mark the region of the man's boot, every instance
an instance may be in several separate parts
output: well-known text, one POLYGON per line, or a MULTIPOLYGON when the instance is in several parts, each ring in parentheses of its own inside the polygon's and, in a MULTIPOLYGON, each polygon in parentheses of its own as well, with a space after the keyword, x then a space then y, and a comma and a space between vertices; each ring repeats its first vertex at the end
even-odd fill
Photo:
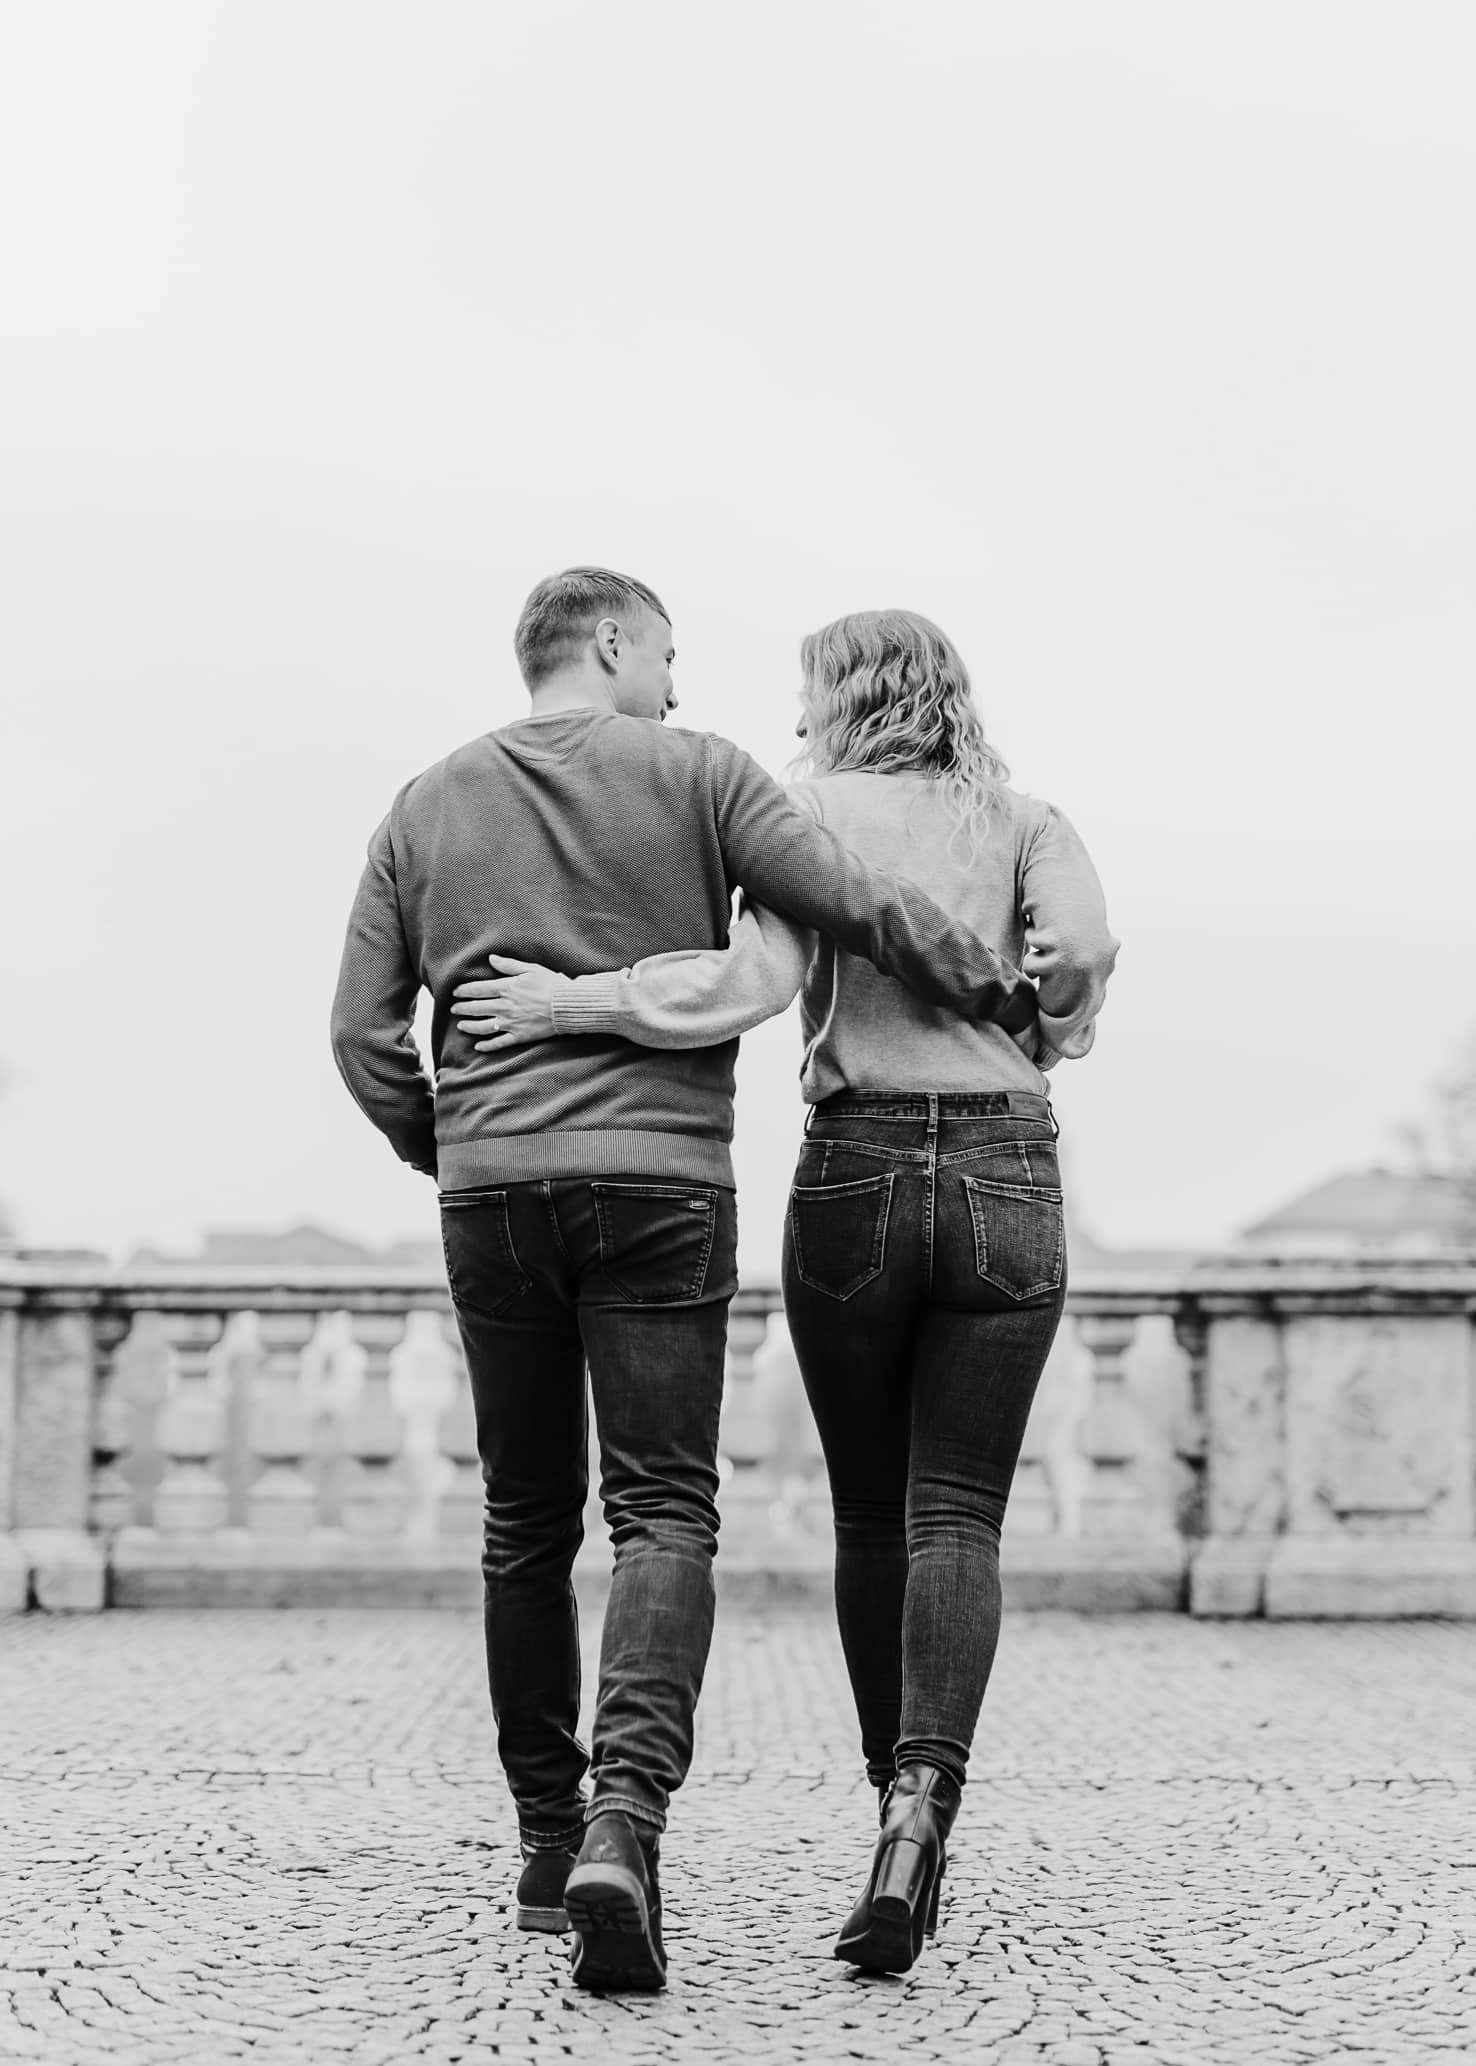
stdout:
POLYGON ((519 1929, 564 1934, 569 1928, 564 1902, 566 1883, 577 1857, 577 1843, 559 1847, 522 1847, 523 1866, 516 1890, 516 1925, 519 1929))
POLYGON ((563 1896, 573 1938, 572 1977, 575 1983, 595 1991, 659 1989, 665 1985, 666 1963, 661 1933, 661 1907, 658 1880, 659 1835, 653 1828, 648 1839, 638 1832, 642 1826, 618 1810, 605 1810, 591 1820, 563 1896))

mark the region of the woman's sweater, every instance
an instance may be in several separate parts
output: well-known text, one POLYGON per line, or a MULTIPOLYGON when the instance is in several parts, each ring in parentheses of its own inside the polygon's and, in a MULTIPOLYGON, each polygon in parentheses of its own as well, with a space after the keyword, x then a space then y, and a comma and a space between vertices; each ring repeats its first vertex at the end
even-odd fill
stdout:
POLYGON ((1086 1054, 1119 945, 1108 929, 1101 886, 1083 844, 1068 820, 1050 805, 1003 787, 970 860, 933 779, 921 774, 842 773, 797 786, 791 794, 871 865, 906 875, 1037 983, 1039 1026, 1016 1038, 994 1024, 970 1022, 923 1000, 835 942, 749 903, 734 922, 728 948, 671 952, 559 987, 552 1013, 560 1033, 617 1033, 644 1046, 683 1048, 722 1042, 783 1010, 799 991, 804 1039, 803 1094, 812 1103, 843 1089, 1042 1090, 1042 1067, 1086 1054))
POLYGON ((676 1044, 693 1052, 659 1057, 586 1024, 570 1029, 596 1037, 483 1054, 451 1024, 456 983, 486 966, 488 955, 542 956, 573 972, 596 971, 685 942, 718 950, 728 931, 733 886, 742 883, 802 924, 825 926, 939 999, 1026 1026, 1036 1005, 1028 980, 908 882, 884 877, 819 825, 730 741, 627 716, 581 709, 517 722, 468 743, 405 786, 373 839, 349 924, 333 1013, 333 1051, 351 1093, 404 1159, 450 1188, 616 1171, 730 1185, 734 1040, 711 1026, 676 1044), (431 991, 435 1094, 421 1069, 412 1023, 420 988, 431 991))

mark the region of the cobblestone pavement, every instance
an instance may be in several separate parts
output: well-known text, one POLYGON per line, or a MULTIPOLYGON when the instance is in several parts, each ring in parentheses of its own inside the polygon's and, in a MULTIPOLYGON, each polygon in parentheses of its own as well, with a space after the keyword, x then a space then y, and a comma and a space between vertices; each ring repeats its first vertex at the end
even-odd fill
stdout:
POLYGON ((568 1985, 566 1944, 511 1928, 515 1830, 492 1758, 475 1617, 445 1612, 163 1613, 0 1621, 0 2059, 152 2066, 156 2061, 773 2060, 1041 2061, 1055 2065, 1447 2060, 1476 2051, 1476 1631, 1452 1625, 1306 1626, 1015 1615, 1007 1627, 950 1867, 939 1939, 907 1979, 866 1979, 830 1959, 830 1945, 865 1871, 873 1829, 836 1642, 823 1608, 722 1609, 692 1782, 677 1801, 663 1859, 672 1983, 662 1997, 591 1998, 568 1985))

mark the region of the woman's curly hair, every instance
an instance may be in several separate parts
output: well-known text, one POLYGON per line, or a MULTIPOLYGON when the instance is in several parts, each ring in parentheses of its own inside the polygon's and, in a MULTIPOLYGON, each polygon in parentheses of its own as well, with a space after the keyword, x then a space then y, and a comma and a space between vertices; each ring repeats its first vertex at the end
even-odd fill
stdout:
POLYGON ((956 649, 936 625, 910 610, 883 610, 846 614, 802 641, 804 747, 794 766, 804 776, 857 770, 878 773, 923 772, 936 778, 966 851, 960 865, 969 866, 988 831, 989 813, 1010 771, 985 738, 966 667, 956 649))

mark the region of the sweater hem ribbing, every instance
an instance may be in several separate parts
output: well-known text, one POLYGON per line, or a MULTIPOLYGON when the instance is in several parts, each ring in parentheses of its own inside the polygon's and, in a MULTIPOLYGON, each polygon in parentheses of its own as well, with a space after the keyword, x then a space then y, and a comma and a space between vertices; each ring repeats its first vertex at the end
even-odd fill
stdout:
POLYGON ((437 1161, 438 1184, 443 1191, 468 1189, 490 1184, 592 1176, 637 1176, 701 1182, 727 1189, 735 1188, 729 1144, 712 1136, 631 1129, 592 1129, 517 1135, 492 1135, 439 1146, 437 1161))

